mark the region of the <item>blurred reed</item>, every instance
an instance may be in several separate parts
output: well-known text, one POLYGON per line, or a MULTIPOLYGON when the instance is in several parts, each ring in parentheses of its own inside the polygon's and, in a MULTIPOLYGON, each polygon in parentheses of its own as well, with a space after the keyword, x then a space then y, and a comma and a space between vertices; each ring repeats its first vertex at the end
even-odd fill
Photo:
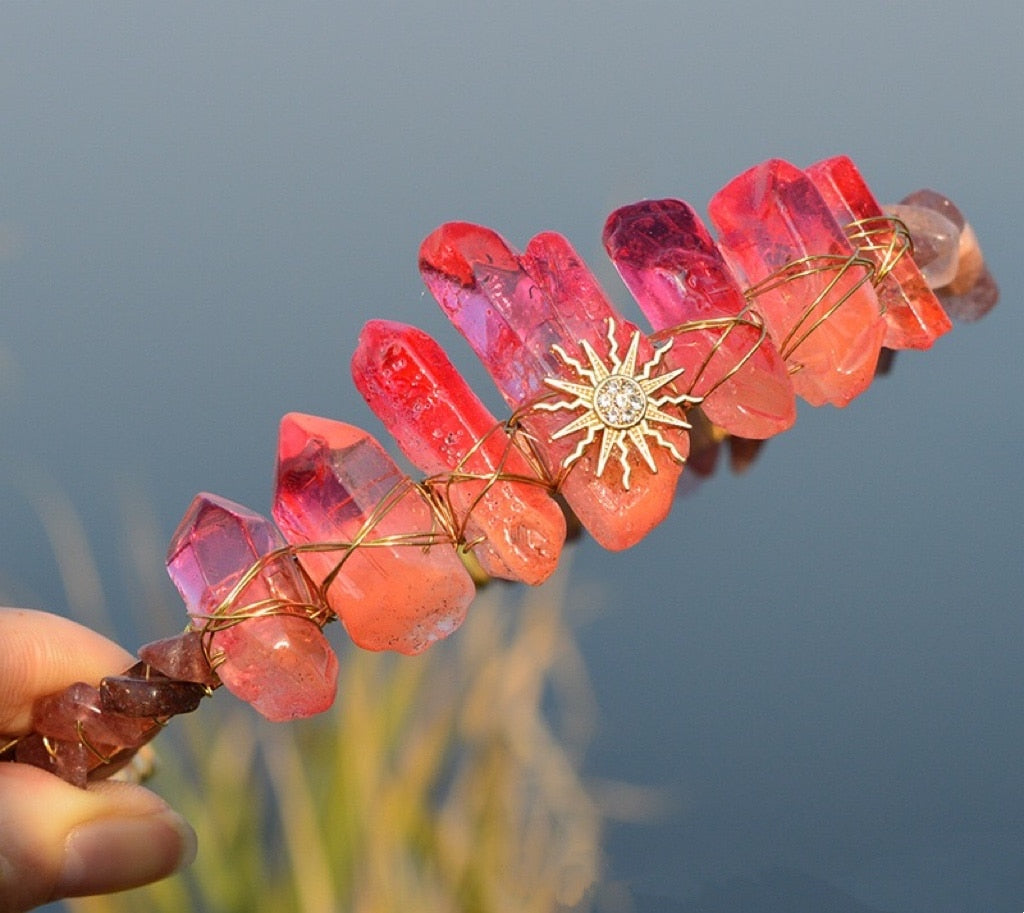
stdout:
MULTIPOLYGON (((364 913, 462 913, 538 913, 588 909, 600 868, 601 813, 579 777, 578 764, 593 722, 593 705, 583 664, 565 616, 565 572, 538 590, 493 585, 482 589, 463 628, 447 642, 411 659, 342 648, 338 699, 331 711, 309 721, 272 726, 222 690, 193 714, 176 718, 156 743, 157 773, 149 784, 191 820, 199 836, 199 857, 189 870, 163 882, 116 895, 64 901, 73 913, 239 913, 259 910, 364 913)), ((183 627, 184 613, 157 580, 163 562, 144 543, 159 542, 143 499, 124 504, 130 533, 125 539, 125 561, 147 606, 143 637, 161 636, 183 627)), ((60 568, 68 604, 83 621, 109 631, 112 621, 96 613, 95 573, 76 574, 60 568)), ((73 514, 46 524, 54 549, 85 555, 82 527, 73 514)), ((345 640, 335 625, 332 640, 345 640)))
POLYGON ((544 706, 558 696, 579 703, 582 668, 562 612, 558 584, 510 599, 495 587, 482 592, 459 635, 419 657, 401 658, 346 649, 337 703, 330 712, 302 724, 266 725, 223 691, 192 715, 174 720, 175 737, 165 737, 154 787, 189 818, 199 834, 200 853, 191 870, 159 884, 118 895, 67 901, 70 910, 91 913, 208 911, 214 913, 255 910, 370 913, 483 911, 530 913, 587 908, 587 895, 599 875, 601 819, 577 772, 572 750, 553 729, 544 706))
MULTIPOLYGON (((250 913, 255 910, 364 913, 462 913, 537 913, 590 910, 600 870, 601 811, 580 777, 579 765, 594 724, 594 706, 584 664, 565 616, 565 568, 542 588, 532 590, 499 584, 482 588, 458 634, 414 658, 342 648, 338 701, 315 720, 272 726, 222 690, 192 714, 178 716, 156 743, 157 774, 149 784, 186 816, 199 833, 200 853, 193 867, 171 878, 117 895, 65 901, 73 913, 250 913)), ((123 490, 123 568, 137 606, 124 618, 108 612, 83 521, 52 479, 28 472, 11 480, 44 529, 70 613, 113 637, 152 640, 182 628, 185 614, 162 572, 160 531, 148 500, 130 483, 123 490)), ((332 625, 336 645, 346 640, 339 626, 332 625)))

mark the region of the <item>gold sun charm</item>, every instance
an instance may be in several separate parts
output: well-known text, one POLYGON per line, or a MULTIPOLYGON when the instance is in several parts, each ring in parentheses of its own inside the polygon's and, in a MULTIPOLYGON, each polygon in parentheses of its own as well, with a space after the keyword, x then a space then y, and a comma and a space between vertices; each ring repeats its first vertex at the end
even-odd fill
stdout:
POLYGON ((573 399, 537 403, 535 408, 548 411, 584 409, 584 413, 559 429, 551 437, 556 440, 579 431, 586 432, 575 450, 562 463, 566 470, 583 455, 596 438, 598 431, 602 432, 596 471, 597 478, 602 475, 612 453, 618 450, 618 460, 623 470, 622 485, 628 491, 631 468, 628 461, 630 442, 653 473, 658 471, 646 438, 662 446, 680 463, 685 461, 671 442, 664 439, 652 423, 687 429, 692 427, 683 416, 671 415, 662 409, 667 405, 683 406, 699 403, 701 398, 685 394, 653 396, 682 373, 682 368, 652 376, 671 345, 671 341, 656 350, 654 356, 637 371, 636 361, 641 334, 639 330, 634 331, 624 358, 619 359, 614 319, 608 318, 609 365, 604 364, 586 339, 580 342, 590 364, 589 369, 570 356, 556 343, 551 350, 585 382, 576 383, 553 377, 545 378, 545 385, 571 395, 573 399))

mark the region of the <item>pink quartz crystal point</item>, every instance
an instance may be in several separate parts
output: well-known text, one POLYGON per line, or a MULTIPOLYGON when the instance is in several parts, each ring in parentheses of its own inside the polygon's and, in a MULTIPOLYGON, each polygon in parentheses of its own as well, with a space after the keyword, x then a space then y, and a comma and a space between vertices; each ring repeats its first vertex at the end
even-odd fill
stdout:
MULTIPOLYGON (((587 383, 556 356, 552 346, 560 345, 569 356, 587 365, 581 342, 586 339, 606 365, 609 358, 608 319, 615 320, 617 356, 624 355, 636 329, 615 311, 586 267, 565 240, 552 232, 536 236, 521 256, 492 230, 465 223, 451 223, 441 226, 423 242, 420 252, 421 275, 434 297, 483 362, 512 410, 522 410, 521 420, 553 478, 561 473, 564 460, 576 449, 581 435, 569 435, 556 440, 552 436, 578 414, 566 411, 546 412, 528 408, 540 398, 555 399, 545 378, 587 383)), ((596 443, 574 463, 561 482, 561 492, 582 524, 604 548, 619 550, 637 543, 669 513, 681 466, 665 448, 651 443, 655 473, 634 453, 629 456, 630 487, 624 488, 621 468, 614 458, 599 477, 596 443)), ((681 430, 667 427, 658 429, 684 459, 688 451, 688 439, 681 430)), ((640 338, 637 365, 645 364, 655 353, 650 341, 640 338)))
POLYGON ((465 529, 465 538, 484 570, 490 575, 539 585, 555 570, 566 535, 566 518, 538 475, 537 469, 512 442, 502 426, 476 396, 437 343, 423 331, 400 323, 375 319, 364 326, 351 364, 355 385, 395 439, 404 454, 420 470, 430 476, 442 476, 456 469, 455 481, 437 489, 451 507, 457 525, 465 529))
POLYGON ((248 583, 240 586, 243 577, 261 558, 287 544, 269 520, 236 503, 206 493, 196 496, 172 540, 167 559, 168 571, 181 594, 197 628, 212 631, 207 650, 224 685, 268 719, 278 721, 307 717, 327 709, 335 700, 338 660, 311 613, 315 608, 313 596, 295 560, 285 553, 267 561, 248 583))
POLYGON ((770 338, 762 337, 760 328, 742 322, 702 328, 695 322, 738 318, 748 305, 735 278, 693 208, 683 201, 668 199, 639 202, 616 210, 608 217, 603 234, 604 245, 618 272, 660 338, 673 341, 664 361, 671 368, 684 368, 683 385, 692 394, 706 398, 700 406, 707 417, 729 433, 749 438, 767 438, 790 428, 796 419, 795 395, 785 364, 770 338))
POLYGON ((473 582, 422 494, 398 468, 377 441, 360 428, 327 419, 293 413, 281 419, 273 515, 288 540, 297 546, 320 542, 334 547, 299 551, 299 559, 313 580, 326 589, 324 596, 356 644, 362 648, 415 654, 459 628, 475 592, 473 582))
MULTIPOLYGON (((789 280, 772 290, 759 293, 752 305, 764 317, 772 337, 789 366, 796 393, 811 404, 845 406, 871 384, 886 328, 878 300, 869 282, 854 286, 866 273, 856 266, 841 275, 834 267, 789 280)), ((769 278, 786 265, 807 257, 835 256, 837 264, 855 252, 813 182, 798 168, 780 160, 770 160, 739 175, 710 200, 709 215, 719 234, 719 247, 732 267, 748 288, 769 278)))
MULTIPOLYGON (((875 291, 884 312, 886 327, 884 346, 893 349, 928 349, 937 338, 950 330, 952 323, 922 275, 908 249, 892 266, 877 285, 875 291)), ((821 193, 837 221, 844 227, 866 220, 864 228, 871 231, 871 238, 852 242, 880 267, 885 263, 886 251, 895 234, 885 225, 884 214, 853 161, 844 155, 819 161, 805 171, 821 193)))

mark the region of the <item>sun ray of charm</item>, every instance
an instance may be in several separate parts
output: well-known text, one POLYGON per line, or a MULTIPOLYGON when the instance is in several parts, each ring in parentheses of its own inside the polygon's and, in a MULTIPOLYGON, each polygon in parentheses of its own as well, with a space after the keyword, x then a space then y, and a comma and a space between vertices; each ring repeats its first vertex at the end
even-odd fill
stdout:
POLYGON ((628 491, 631 468, 628 461, 630 442, 653 473, 658 471, 647 441, 648 437, 667 450, 679 463, 686 462, 670 441, 665 440, 655 425, 659 424, 686 429, 693 427, 685 420, 685 406, 701 403, 701 398, 686 394, 653 396, 684 372, 682 368, 659 374, 653 374, 671 345, 671 341, 656 349, 652 358, 638 368, 636 364, 641 332, 634 329, 625 357, 619 358, 614 319, 608 318, 609 364, 603 363, 587 340, 580 342, 591 367, 586 367, 556 344, 551 348, 562 362, 575 371, 581 382, 573 382, 554 377, 544 378, 547 386, 570 395, 573 399, 539 402, 534 408, 547 411, 583 409, 584 413, 557 430, 552 436, 554 440, 581 431, 586 432, 577 447, 562 463, 566 470, 581 457, 595 440, 598 432, 602 432, 596 471, 598 478, 602 475, 612 453, 618 450, 618 460, 623 470, 622 487, 628 491), (680 417, 663 410, 668 405, 680 406, 680 417))

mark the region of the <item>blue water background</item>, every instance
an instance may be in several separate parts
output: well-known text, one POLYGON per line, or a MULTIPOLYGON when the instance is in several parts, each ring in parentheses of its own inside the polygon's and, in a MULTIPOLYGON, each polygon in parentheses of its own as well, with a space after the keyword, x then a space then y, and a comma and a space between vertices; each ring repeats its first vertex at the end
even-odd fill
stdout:
POLYGON ((929 353, 900 356, 895 371, 846 410, 802 410, 796 429, 771 443, 747 476, 720 476, 677 505, 671 519, 633 551, 609 557, 588 540, 574 546, 572 599, 602 718, 584 772, 660 788, 667 798, 659 821, 612 826, 607 843, 609 879, 627 883, 639 910, 875 911, 949 913, 1024 909, 1024 794, 1022 790, 1022 353, 1024 65, 1018 42, 1024 19, 1019 3, 718 4, 538 2, 512 4, 0 4, 0 592, 9 600, 70 613, 43 518, 51 515, 81 601, 109 606, 117 634, 129 644, 172 632, 145 617, 147 594, 131 564, 143 515, 160 549, 196 490, 209 490, 267 510, 278 417, 291 409, 328 415, 380 430, 349 382, 347 362, 362 321, 380 316, 413 322, 439 337, 500 415, 499 399, 418 281, 417 243, 441 221, 469 218, 495 227, 517 244, 543 228, 566 233, 628 315, 637 313, 600 252, 600 227, 611 208, 643 197, 680 196, 702 209, 715 189, 749 165, 774 155, 805 164, 836 152, 851 154, 883 200, 929 185, 956 198, 974 224, 1004 292, 1000 308, 981 324, 959 327, 929 353), (83 584, 67 510, 77 513, 99 572, 93 591, 83 584))

